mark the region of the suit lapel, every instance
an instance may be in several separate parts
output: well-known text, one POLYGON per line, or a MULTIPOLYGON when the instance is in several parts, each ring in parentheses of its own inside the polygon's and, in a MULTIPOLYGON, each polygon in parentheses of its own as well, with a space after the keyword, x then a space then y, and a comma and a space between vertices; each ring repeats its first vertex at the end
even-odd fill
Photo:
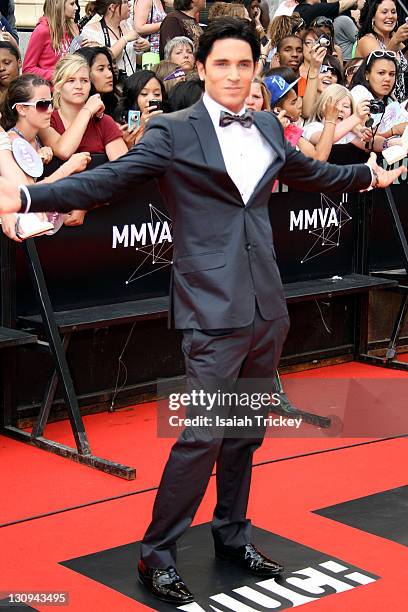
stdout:
POLYGON ((226 168, 217 136, 210 116, 202 100, 200 100, 191 109, 190 117, 192 125, 197 134, 209 171, 215 180, 224 182, 225 187, 231 195, 234 195, 238 201, 237 203, 242 206, 244 205, 238 189, 228 174, 226 168))
POLYGON ((263 111, 254 113, 254 123, 264 138, 268 143, 272 149, 273 159, 267 170, 256 186, 246 206, 252 205, 251 204, 258 192, 263 189, 266 183, 271 180, 271 178, 277 169, 276 165, 285 159, 284 151, 277 140, 277 129, 273 129, 273 125, 267 113, 263 111))

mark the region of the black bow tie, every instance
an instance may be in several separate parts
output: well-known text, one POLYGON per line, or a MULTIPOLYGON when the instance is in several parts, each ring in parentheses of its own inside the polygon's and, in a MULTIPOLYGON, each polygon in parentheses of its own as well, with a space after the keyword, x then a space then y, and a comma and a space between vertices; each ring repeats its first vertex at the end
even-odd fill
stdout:
POLYGON ((220 111, 220 118, 219 123, 220 127, 228 127, 231 123, 236 122, 240 123, 244 128, 250 128, 253 124, 253 113, 251 110, 247 110, 244 114, 240 115, 235 115, 230 113, 226 111, 220 111))

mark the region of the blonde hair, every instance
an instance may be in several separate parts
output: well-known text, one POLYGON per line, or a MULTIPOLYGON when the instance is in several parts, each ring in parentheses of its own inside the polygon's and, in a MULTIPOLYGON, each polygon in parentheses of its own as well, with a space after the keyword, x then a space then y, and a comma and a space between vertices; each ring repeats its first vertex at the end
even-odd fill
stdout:
POLYGON ((71 38, 75 37, 76 33, 73 19, 67 19, 65 16, 65 6, 66 0, 45 0, 43 8, 44 15, 47 19, 49 27, 51 39, 51 44, 54 51, 58 52, 67 33, 71 38))
POLYGON ((86 68, 89 75, 90 70, 89 66, 84 57, 76 54, 69 54, 57 63, 52 81, 54 87, 53 96, 54 109, 60 109, 61 91, 64 84, 82 68, 86 68))
POLYGON ((308 122, 317 121, 322 121, 324 117, 324 109, 330 97, 332 101, 335 105, 341 100, 347 97, 351 103, 351 112, 353 113, 355 109, 355 105, 350 92, 346 87, 338 84, 332 84, 325 89, 314 104, 308 122))

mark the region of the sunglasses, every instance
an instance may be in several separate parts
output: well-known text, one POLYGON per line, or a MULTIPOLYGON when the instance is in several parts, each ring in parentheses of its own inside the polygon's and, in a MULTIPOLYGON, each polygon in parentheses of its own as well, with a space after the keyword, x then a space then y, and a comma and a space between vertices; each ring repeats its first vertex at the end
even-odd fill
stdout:
POLYGON ((357 72, 361 65, 362 64, 358 64, 356 65, 350 66, 345 69, 345 75, 348 76, 353 75, 357 72))
POLYGON ((327 26, 334 30, 334 28, 333 21, 329 18, 321 16, 314 19, 311 23, 311 27, 320 27, 327 26))
POLYGON ((303 18, 300 18, 300 20, 297 24, 293 24, 292 29, 291 31, 292 35, 302 30, 302 29, 306 29, 306 23, 303 18))
POLYGON ((334 67, 327 65, 323 64, 320 68, 320 73, 325 73, 329 72, 333 75, 338 76, 338 72, 334 67))
POLYGON ((368 66, 370 62, 373 58, 388 58, 398 63, 398 57, 396 52, 389 50, 374 50, 368 55, 366 65, 368 66))
POLYGON ((18 102, 12 105, 12 109, 16 109, 14 108, 19 104, 25 106, 31 106, 35 107, 36 111, 41 112, 48 112, 50 108, 52 108, 53 104, 53 100, 51 99, 40 99, 33 102, 18 102))

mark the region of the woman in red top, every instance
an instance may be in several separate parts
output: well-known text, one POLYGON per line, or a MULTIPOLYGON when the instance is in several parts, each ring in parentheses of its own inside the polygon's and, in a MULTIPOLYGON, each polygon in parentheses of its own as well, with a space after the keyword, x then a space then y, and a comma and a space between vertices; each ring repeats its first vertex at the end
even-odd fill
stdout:
POLYGON ((30 38, 23 62, 23 73, 33 73, 39 75, 48 80, 51 80, 57 62, 69 52, 69 48, 72 40, 79 32, 74 20, 76 9, 76 5, 75 0, 45 0, 44 7, 44 14, 40 19, 30 38))
POLYGON ((54 110, 51 117, 51 127, 41 131, 40 136, 43 144, 52 148, 55 155, 61 159, 67 160, 73 153, 85 151, 91 154, 100 153, 106 154, 108 160, 114 160, 128 151, 127 147, 123 140, 120 130, 112 118, 104 114, 104 106, 99 93, 89 97, 91 87, 89 66, 84 58, 78 55, 68 55, 57 64, 53 81, 54 87, 53 95, 54 105, 54 110))

